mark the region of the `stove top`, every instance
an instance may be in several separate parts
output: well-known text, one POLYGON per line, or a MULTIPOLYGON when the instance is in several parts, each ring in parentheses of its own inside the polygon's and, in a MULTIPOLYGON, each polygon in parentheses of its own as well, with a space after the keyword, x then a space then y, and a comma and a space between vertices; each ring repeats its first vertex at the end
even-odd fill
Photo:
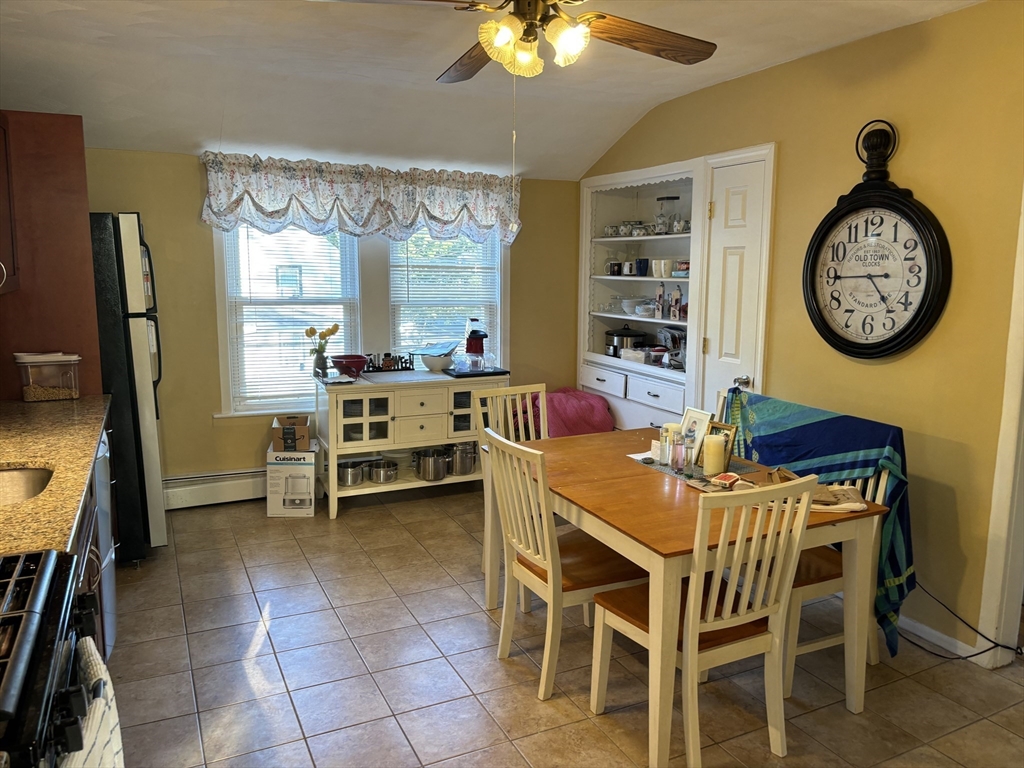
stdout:
POLYGON ((57 552, 50 551, 0 556, 0 721, 6 721, 13 717, 27 675, 31 655, 41 628, 52 576, 56 567, 57 552))

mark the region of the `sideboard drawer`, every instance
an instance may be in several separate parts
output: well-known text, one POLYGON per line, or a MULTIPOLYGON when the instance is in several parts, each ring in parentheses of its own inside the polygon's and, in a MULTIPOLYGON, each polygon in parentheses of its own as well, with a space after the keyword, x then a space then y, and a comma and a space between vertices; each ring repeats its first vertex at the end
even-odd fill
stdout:
POLYGON ((436 388, 432 390, 415 390, 408 392, 397 391, 397 416, 401 417, 431 414, 442 414, 447 413, 447 390, 443 388, 436 388))
POLYGON ((627 388, 627 399, 664 410, 679 414, 681 419, 684 406, 684 395, 685 391, 683 388, 633 375, 628 377, 627 388))
POLYGON ((447 426, 447 414, 432 414, 419 417, 412 416, 396 419, 396 443, 411 443, 428 444, 437 442, 441 443, 446 442, 448 433, 447 426))
POLYGON ((581 365, 579 378, 581 386, 600 391, 613 396, 624 397, 626 388, 626 375, 586 365, 581 365))

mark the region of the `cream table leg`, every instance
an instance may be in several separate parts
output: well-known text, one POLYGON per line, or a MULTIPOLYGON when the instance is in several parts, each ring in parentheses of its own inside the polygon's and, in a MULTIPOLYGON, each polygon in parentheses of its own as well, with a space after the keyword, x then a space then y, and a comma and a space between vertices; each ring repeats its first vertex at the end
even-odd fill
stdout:
POLYGON ((854 521, 856 532, 854 539, 843 542, 845 679, 847 709, 855 714, 863 712, 866 680, 867 635, 873 601, 872 587, 875 582, 874 571, 877 567, 877 557, 873 545, 875 540, 874 531, 878 521, 876 517, 854 521))
POLYGON ((492 480, 488 454, 484 448, 481 452, 481 467, 483 476, 484 496, 484 539, 482 568, 485 579, 485 605, 488 610, 497 609, 498 603, 501 554, 503 540, 492 480))
POLYGON ((661 559, 656 557, 650 573, 649 598, 650 603, 649 694, 649 765, 653 768, 663 768, 668 765, 676 663, 682 574, 682 557, 661 559))

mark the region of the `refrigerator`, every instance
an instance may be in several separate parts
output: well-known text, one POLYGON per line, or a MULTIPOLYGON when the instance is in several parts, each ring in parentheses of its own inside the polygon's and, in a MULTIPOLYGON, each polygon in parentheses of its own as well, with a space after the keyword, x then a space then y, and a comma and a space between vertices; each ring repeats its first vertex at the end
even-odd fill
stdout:
POLYGON ((113 500, 116 514, 119 562, 145 559, 151 547, 166 546, 167 542, 159 440, 159 406, 158 389, 163 372, 155 277, 150 251, 145 241, 139 213, 91 213, 91 223, 103 390, 112 396, 110 416, 110 459, 115 480, 113 500))

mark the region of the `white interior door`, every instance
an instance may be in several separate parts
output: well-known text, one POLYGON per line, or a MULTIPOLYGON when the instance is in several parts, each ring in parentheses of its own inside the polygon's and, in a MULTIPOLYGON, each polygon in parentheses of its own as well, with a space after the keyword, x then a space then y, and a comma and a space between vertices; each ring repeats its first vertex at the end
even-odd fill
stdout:
POLYGON ((770 158, 716 167, 713 161, 709 173, 709 199, 712 203, 708 233, 709 245, 706 266, 705 342, 702 364, 703 377, 699 400, 703 409, 715 412, 716 392, 732 386, 736 378, 749 377, 748 389, 760 391, 763 364, 764 324, 767 284, 767 209, 770 203, 770 158))

